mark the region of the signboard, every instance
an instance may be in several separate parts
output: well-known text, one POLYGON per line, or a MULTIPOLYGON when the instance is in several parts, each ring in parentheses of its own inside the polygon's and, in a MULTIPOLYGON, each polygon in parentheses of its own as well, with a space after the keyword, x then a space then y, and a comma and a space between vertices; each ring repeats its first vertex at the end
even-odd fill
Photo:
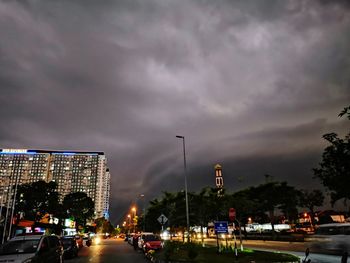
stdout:
POLYGON ((222 233, 228 233, 228 222, 226 221, 217 221, 215 222, 214 223, 214 227, 215 231, 217 234, 222 233))
POLYGON ((230 221, 234 221, 236 217, 236 212, 235 208, 230 208, 229 211, 229 217, 230 221))
POLYGON ((159 219, 157 219, 160 224, 164 225, 168 220, 168 218, 163 214, 162 214, 157 218, 159 219))

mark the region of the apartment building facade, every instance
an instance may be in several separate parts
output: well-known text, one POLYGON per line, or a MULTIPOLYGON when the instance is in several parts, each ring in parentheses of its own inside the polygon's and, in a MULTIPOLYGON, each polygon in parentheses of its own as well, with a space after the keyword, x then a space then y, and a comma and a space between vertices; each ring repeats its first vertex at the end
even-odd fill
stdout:
POLYGON ((77 192, 84 192, 95 202, 95 218, 104 216, 108 218, 109 214, 110 174, 107 164, 107 160, 104 152, 90 152, 72 151, 68 152, 64 151, 44 150, 12 149, 0 149, 0 206, 11 207, 11 197, 13 194, 13 187, 17 184, 31 183, 36 181, 43 180, 47 182, 56 181, 61 200, 63 200, 64 196, 70 193, 77 192))

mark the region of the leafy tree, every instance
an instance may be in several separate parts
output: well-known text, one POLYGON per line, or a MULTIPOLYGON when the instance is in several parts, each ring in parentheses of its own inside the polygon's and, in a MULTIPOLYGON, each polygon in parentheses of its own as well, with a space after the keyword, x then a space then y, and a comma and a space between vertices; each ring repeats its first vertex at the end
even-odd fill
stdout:
POLYGON ((208 222, 216 220, 225 212, 222 211, 226 208, 220 206, 226 201, 225 195, 221 195, 225 192, 222 188, 220 197, 218 194, 218 189, 206 187, 201 190, 198 194, 192 194, 192 203, 193 205, 191 210, 193 214, 191 217, 194 224, 201 226, 201 236, 202 246, 204 243, 203 226, 207 226, 208 222))
POLYGON ((298 198, 298 191, 293 188, 292 186, 288 186, 286 182, 267 182, 269 183, 262 184, 256 187, 251 187, 250 190, 252 198, 258 200, 260 203, 260 210, 268 212, 270 219, 272 230, 274 236, 275 212, 277 209, 281 209, 288 217, 288 213, 292 211, 296 211, 297 202, 298 198))
POLYGON ((161 226, 157 220, 158 217, 162 214, 163 214, 169 218, 169 215, 172 208, 171 200, 173 199, 174 194, 166 192, 165 191, 162 198, 155 199, 149 202, 149 205, 147 211, 146 210, 145 222, 147 229, 145 230, 150 231, 157 232, 160 230, 161 226))
POLYGON ((96 229, 96 233, 108 233, 112 234, 116 231, 115 230, 113 226, 110 221, 106 219, 103 217, 95 219, 96 229))
POLYGON ((74 192, 76 193, 72 193, 65 196, 63 202, 63 208, 67 213, 68 217, 73 217, 76 222, 76 229, 78 230, 80 225, 81 226, 85 226, 88 219, 92 219, 94 215, 94 203, 91 198, 86 195, 88 194, 81 192, 74 192))
POLYGON ((210 189, 207 189, 208 208, 207 208, 209 220, 210 221, 227 220, 228 216, 229 204, 229 196, 224 189, 212 188, 208 188, 210 189))
MULTIPOLYGON (((336 133, 330 133, 323 135, 323 138, 331 144, 325 148, 322 156, 322 160, 318 168, 313 169, 315 177, 319 178, 324 186, 328 189, 331 195, 331 199, 332 205, 337 201, 343 198, 345 199, 345 201, 350 199, 350 187, 349 189, 350 181, 350 132, 343 139, 339 137, 336 133)), ((339 115, 340 118, 346 115, 350 121, 350 106, 347 106, 339 115)))
POLYGON ((311 214, 311 222, 313 226, 314 224, 314 208, 320 206, 322 206, 324 202, 324 194, 319 190, 308 191, 306 190, 301 190, 300 199, 300 206, 308 208, 311 214))
POLYGON ((248 218, 253 216, 254 215, 258 214, 258 213, 260 209, 260 204, 259 200, 253 197, 253 195, 252 188, 248 188, 237 192, 231 195, 229 203, 231 207, 235 208, 236 212, 236 218, 244 225, 248 222, 248 218))
POLYGON ((284 194, 281 197, 279 208, 285 216, 286 220, 287 218, 289 222, 292 222, 298 218, 298 211, 297 206, 298 208, 299 204, 301 192, 293 187, 294 186, 289 186, 286 182, 282 182, 279 187, 279 191, 284 194))
POLYGON ((41 220, 46 214, 57 214, 57 209, 59 206, 59 196, 56 190, 58 184, 52 181, 48 183, 44 181, 38 181, 33 183, 23 184, 18 186, 16 200, 16 213, 23 213, 25 218, 37 222, 41 220))

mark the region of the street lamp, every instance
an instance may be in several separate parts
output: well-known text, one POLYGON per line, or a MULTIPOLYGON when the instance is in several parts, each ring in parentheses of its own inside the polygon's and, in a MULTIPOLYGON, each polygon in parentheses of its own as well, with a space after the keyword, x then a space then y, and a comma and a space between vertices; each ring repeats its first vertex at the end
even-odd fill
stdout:
POLYGON ((145 232, 145 223, 146 225, 145 219, 146 215, 145 210, 145 196, 144 194, 140 194, 139 197, 142 198, 142 203, 143 219, 143 232, 145 232))
POLYGON ((131 216, 129 213, 127 216, 128 221, 127 219, 128 223, 127 225, 128 227, 128 233, 130 233, 130 228, 131 220, 131 216))
POLYGON ((131 209, 133 213, 132 221, 133 227, 133 231, 135 234, 136 226, 136 207, 132 207, 132 209, 131 209))
POLYGON ((189 213, 188 202, 187 185, 187 172, 186 159, 185 142, 185 137, 183 136, 176 135, 176 138, 178 138, 182 139, 183 143, 183 148, 184 164, 184 168, 185 186, 185 192, 186 210, 186 217, 187 229, 188 237, 190 236, 189 233, 189 213))

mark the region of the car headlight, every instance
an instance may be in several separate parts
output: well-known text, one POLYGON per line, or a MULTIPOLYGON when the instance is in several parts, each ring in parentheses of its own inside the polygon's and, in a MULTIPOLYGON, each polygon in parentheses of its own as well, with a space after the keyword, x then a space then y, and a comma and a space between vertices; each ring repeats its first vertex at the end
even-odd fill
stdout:
POLYGON ((21 263, 32 263, 33 262, 33 258, 30 258, 25 260, 21 263))
POLYGON ((98 236, 96 239, 95 237, 95 243, 98 244, 102 241, 101 240, 98 236))

